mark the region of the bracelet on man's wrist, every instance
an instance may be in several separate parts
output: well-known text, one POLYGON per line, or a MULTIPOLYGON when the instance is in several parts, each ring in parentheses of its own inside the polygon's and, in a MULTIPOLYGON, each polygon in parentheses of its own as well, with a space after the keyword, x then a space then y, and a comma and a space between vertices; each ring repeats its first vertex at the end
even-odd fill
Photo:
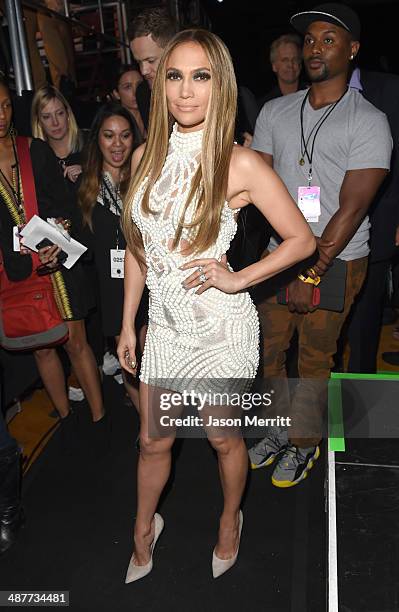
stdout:
POLYGON ((306 271, 307 276, 306 276, 302 274, 298 274, 298 279, 307 284, 312 284, 315 286, 320 285, 318 284, 322 281, 320 277, 313 268, 310 268, 310 269, 306 271))

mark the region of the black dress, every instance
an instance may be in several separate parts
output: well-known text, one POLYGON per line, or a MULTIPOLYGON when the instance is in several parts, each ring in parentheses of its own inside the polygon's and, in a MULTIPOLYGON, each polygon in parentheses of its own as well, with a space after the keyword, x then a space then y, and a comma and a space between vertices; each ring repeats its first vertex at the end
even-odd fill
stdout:
MULTIPOLYGON (((70 197, 56 158, 50 147, 43 140, 35 139, 31 143, 30 150, 39 214, 45 221, 48 217, 70 219, 72 224, 71 234, 78 237, 80 233, 80 216, 76 206, 75 200, 70 197)), ((85 318, 92 304, 93 299, 91 293, 88 289, 85 275, 81 264, 79 260, 70 270, 62 266, 60 270, 51 275, 55 298, 62 317, 65 321, 80 320, 85 318)), ((9 279, 15 281, 22 280, 30 275, 32 270, 32 258, 28 255, 22 255, 13 251, 13 227, 22 221, 17 219, 19 212, 16 206, 16 202, 3 178, 0 175, 0 235, 5 269, 9 279)), ((14 171, 14 188, 17 192, 16 175, 14 171)))
POLYGON ((125 249, 125 242, 120 227, 119 215, 115 214, 110 210, 108 200, 101 200, 94 205, 92 216, 92 230, 87 225, 83 231, 83 241, 94 257, 94 265, 97 273, 101 310, 102 331, 105 337, 114 337, 120 334, 121 329, 123 305, 123 278, 111 278, 110 255, 110 250, 116 248, 119 239, 118 248, 125 249))
MULTIPOLYGON (((99 283, 103 334, 107 337, 114 337, 120 334, 122 325, 124 294, 124 278, 111 278, 111 270, 110 251, 117 248, 126 249, 126 242, 120 226, 120 215, 122 203, 119 198, 115 204, 115 197, 101 187, 98 201, 93 208, 92 217, 92 232, 87 225, 84 231, 84 243, 89 247, 93 254, 99 283)), ((147 322, 148 304, 148 297, 145 291, 136 318, 136 326, 138 330, 147 322)), ((106 179, 110 191, 112 191, 112 181, 107 174, 106 179)))
MULTIPOLYGON (((88 342, 93 352, 98 366, 102 366, 104 351, 104 338, 102 332, 99 286, 97 272, 92 254, 89 249, 80 260, 85 274, 86 282, 86 289, 90 294, 90 310, 86 318, 86 332, 88 342)), ((76 222, 79 235, 74 235, 78 240, 82 242, 82 219, 77 196, 78 189, 81 177, 74 183, 64 176, 65 167, 76 165, 82 165, 82 151, 72 152, 65 157, 60 157, 56 156, 68 195, 76 210, 77 217, 76 222)))

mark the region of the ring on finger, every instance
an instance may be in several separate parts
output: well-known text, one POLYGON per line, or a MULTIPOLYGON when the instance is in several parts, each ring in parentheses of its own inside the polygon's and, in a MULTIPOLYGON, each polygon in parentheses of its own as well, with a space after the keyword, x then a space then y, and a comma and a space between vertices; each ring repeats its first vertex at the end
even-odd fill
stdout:
POLYGON ((131 368, 131 369, 135 369, 137 364, 135 360, 130 360, 129 364, 131 368))
POLYGON ((207 276, 203 273, 199 276, 199 281, 203 284, 207 280, 207 276))

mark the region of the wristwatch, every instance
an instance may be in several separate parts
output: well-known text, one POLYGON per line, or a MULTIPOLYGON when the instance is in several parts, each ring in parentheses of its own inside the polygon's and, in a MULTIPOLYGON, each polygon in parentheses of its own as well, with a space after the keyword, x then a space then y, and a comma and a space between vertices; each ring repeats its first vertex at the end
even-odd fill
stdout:
POLYGON ((313 284, 314 286, 318 286, 321 281, 321 280, 320 276, 316 274, 315 269, 311 268, 305 272, 308 274, 305 276, 302 274, 298 274, 298 279, 307 284, 313 284))

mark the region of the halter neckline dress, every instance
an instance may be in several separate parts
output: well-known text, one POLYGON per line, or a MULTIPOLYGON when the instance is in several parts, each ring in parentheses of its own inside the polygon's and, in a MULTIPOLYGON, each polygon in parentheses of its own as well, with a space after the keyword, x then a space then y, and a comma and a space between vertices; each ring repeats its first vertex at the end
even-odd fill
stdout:
MULTIPOLYGON (((150 208, 152 212, 147 216, 142 212, 141 203, 147 181, 145 178, 134 196, 132 212, 133 221, 138 227, 142 236, 147 267, 146 282, 150 293, 149 322, 139 380, 151 385, 181 392, 185 390, 196 391, 242 388, 240 381, 254 378, 258 366, 259 352, 259 323, 256 309, 248 292, 228 294, 212 287, 200 295, 196 295, 197 288, 185 290, 181 282, 195 270, 179 270, 180 265, 199 257, 220 259, 228 250, 237 228, 235 216, 237 212, 229 208, 227 201, 223 206, 219 233, 216 242, 200 255, 182 255, 180 246, 190 240, 189 229, 183 229, 180 243, 174 251, 171 247, 193 178, 200 162, 203 130, 187 133, 179 132, 175 123, 170 137, 167 157, 160 176, 150 193, 150 208)), ((196 202, 194 197, 186 212, 185 221, 191 220, 195 211, 196 202)))

